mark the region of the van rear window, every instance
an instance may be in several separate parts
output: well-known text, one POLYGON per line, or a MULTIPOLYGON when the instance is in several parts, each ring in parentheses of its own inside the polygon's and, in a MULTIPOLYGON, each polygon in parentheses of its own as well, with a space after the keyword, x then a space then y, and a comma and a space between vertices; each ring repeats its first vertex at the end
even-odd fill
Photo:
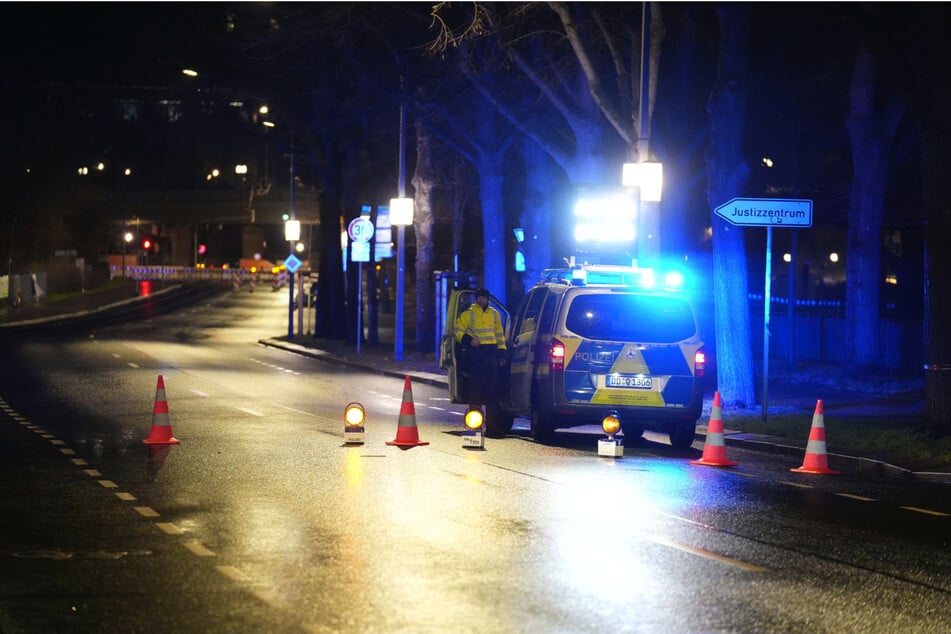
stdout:
POLYGON ((572 332, 586 339, 652 343, 674 343, 693 337, 696 333, 696 326, 691 307, 684 301, 677 298, 661 297, 623 293, 600 293, 596 294, 580 294, 573 298, 566 319, 566 327, 572 332))

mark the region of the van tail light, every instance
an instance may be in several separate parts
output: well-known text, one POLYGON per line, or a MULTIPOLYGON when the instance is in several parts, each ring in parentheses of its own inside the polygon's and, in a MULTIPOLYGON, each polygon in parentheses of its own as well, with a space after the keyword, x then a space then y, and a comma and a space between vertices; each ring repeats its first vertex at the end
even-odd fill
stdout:
POLYGON ((565 348, 565 344, 554 338, 551 345, 550 360, 551 371, 564 371, 566 349, 565 348))
POLYGON ((695 351, 695 376, 703 376, 704 374, 706 362, 706 356, 705 352, 702 348, 695 351))

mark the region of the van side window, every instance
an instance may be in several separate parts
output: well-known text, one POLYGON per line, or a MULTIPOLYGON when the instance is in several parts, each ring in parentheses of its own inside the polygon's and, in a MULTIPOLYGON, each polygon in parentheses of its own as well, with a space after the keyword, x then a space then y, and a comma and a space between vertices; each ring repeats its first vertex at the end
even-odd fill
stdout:
POLYGON ((545 289, 541 288, 533 290, 527 300, 525 308, 522 314, 519 330, 520 335, 535 331, 537 319, 546 294, 545 289))
POLYGON ((538 323, 538 328, 541 333, 551 333, 552 329, 556 306, 558 298, 556 295, 549 293, 545 293, 546 299, 542 308, 540 319, 538 323))

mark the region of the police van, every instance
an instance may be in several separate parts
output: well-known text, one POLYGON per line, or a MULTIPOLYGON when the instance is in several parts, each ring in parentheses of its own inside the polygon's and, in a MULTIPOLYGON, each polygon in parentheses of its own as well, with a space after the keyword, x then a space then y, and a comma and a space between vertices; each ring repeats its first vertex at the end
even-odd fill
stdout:
MULTIPOLYGON (((532 436, 540 442, 551 441, 556 429, 600 423, 607 414, 619 417, 626 438, 641 436, 645 429, 668 434, 673 447, 684 448, 693 443, 696 424, 702 410, 702 381, 705 365, 704 344, 693 306, 674 276, 660 276, 651 269, 602 265, 580 265, 545 271, 540 281, 529 291, 520 310, 513 316, 493 297, 489 302, 504 315, 509 360, 500 379, 499 402, 486 405, 486 435, 500 437, 511 431, 514 417, 530 418, 532 436)), ((440 354, 440 366, 447 371, 451 402, 466 403, 466 375, 460 365, 460 350, 452 336, 452 323, 474 300, 474 290, 456 289, 450 295, 440 354)))

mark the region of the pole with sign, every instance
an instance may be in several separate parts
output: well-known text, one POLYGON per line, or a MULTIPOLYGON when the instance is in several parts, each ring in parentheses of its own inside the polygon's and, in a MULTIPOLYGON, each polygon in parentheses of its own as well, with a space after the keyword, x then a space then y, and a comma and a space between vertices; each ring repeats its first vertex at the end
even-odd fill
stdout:
POLYGON ((762 420, 767 421, 768 397, 769 353, 769 325, 770 319, 771 285, 772 227, 807 228, 812 226, 813 216, 813 200, 793 199, 736 198, 716 208, 714 213, 735 226, 767 227, 764 294, 762 420))
POLYGON ((357 308, 357 353, 360 353, 363 334, 362 318, 363 306, 363 297, 362 288, 363 284, 362 263, 370 261, 370 241, 374 234, 374 226, 368 218, 360 217, 351 221, 348 227, 348 235, 351 240, 351 260, 358 263, 358 284, 357 293, 358 297, 357 308))

